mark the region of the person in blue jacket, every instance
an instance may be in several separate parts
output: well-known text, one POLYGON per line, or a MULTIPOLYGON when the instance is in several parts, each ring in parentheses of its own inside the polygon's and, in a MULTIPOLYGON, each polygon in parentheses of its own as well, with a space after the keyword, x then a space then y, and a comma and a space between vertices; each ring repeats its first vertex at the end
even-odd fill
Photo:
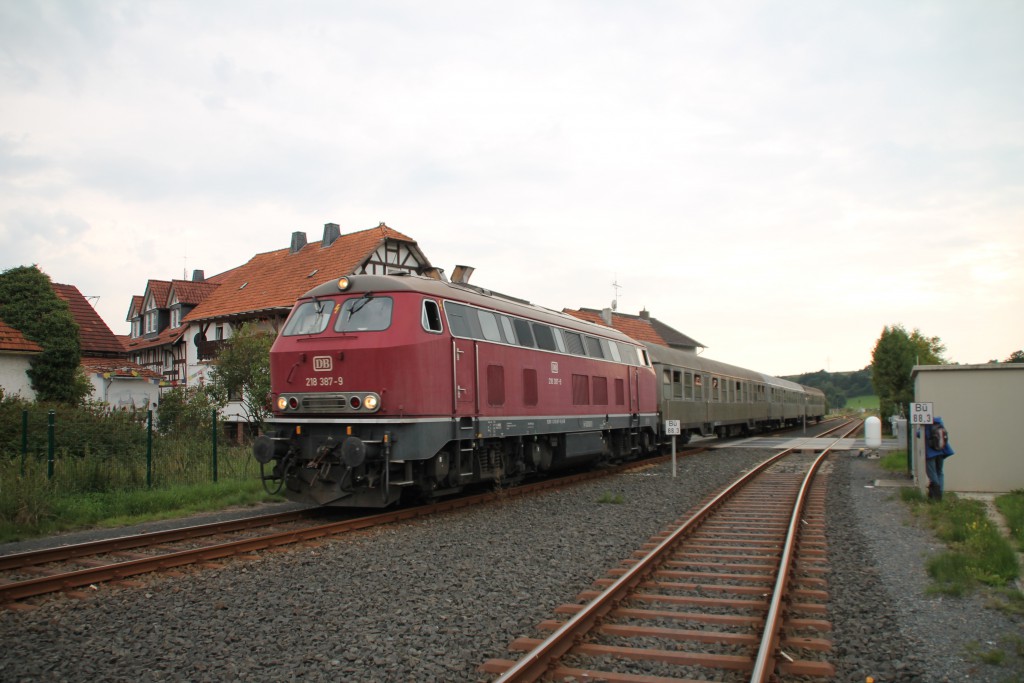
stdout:
POLYGON ((926 473, 929 481, 928 490, 928 496, 930 500, 941 501, 944 487, 943 464, 944 460, 955 453, 950 444, 947 430, 941 417, 936 416, 932 425, 925 425, 924 432, 926 459, 926 473))

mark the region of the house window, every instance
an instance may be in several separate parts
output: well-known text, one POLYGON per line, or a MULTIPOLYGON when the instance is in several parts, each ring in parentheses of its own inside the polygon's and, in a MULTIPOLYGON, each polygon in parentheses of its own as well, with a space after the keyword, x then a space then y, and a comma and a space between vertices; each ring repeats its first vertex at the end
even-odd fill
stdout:
POLYGON ((224 340, 224 329, 223 325, 216 325, 215 330, 215 340, 224 340))
POLYGON ((181 322, 181 311, 180 307, 174 307, 171 311, 171 327, 176 328, 180 326, 181 322))

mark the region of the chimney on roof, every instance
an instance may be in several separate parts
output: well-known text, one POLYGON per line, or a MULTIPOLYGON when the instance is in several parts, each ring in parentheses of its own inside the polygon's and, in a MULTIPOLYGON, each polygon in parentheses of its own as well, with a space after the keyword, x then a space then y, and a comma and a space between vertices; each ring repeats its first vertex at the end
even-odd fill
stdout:
POLYGON ((612 308, 605 308, 601 311, 600 316, 607 326, 612 327, 612 308))
POLYGON ((640 319, 645 320, 650 320, 650 312, 645 309, 644 309, 640 311, 639 315, 640 319))
POLYGON ((306 232, 297 231, 292 233, 290 249, 290 253, 298 253, 307 243, 306 232))
POLYGON ((330 247, 340 236, 340 226, 335 223, 325 223, 321 248, 330 247))
POLYGON ((460 265, 456 265, 451 276, 451 282, 458 284, 467 284, 475 268, 468 266, 460 265))
POLYGON ((201 282, 205 281, 204 270, 198 269, 194 269, 192 276, 192 282, 201 282))

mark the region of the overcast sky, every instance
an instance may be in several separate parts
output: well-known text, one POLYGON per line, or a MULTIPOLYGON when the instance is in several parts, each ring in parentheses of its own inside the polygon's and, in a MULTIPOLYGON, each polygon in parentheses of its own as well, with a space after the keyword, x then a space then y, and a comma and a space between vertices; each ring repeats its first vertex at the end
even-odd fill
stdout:
POLYGON ((125 334, 130 297, 143 292, 148 278, 176 279, 198 267, 210 276, 246 262, 253 254, 287 247, 293 230, 319 241, 325 221, 351 232, 385 223, 417 240, 429 260, 450 272, 457 262, 477 267, 472 282, 553 308, 608 307, 618 290, 618 311, 635 314, 642 309, 706 345, 708 357, 774 374, 862 369, 885 325, 899 324, 942 339, 954 363, 1000 361, 1024 346, 1024 8, 1020 1, 599 2, 215 2, 52 2, 0 0, 0 270, 36 262, 54 281, 77 285, 116 333, 125 334))

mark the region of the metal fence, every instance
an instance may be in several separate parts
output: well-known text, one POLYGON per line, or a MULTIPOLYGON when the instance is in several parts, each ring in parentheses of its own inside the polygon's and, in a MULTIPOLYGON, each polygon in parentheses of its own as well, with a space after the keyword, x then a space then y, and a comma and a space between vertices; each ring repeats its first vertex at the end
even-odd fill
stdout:
POLYGON ((0 412, 0 485, 5 489, 24 479, 45 480, 52 490, 63 493, 106 492, 214 482, 223 479, 254 479, 259 477, 259 469, 248 446, 222 437, 223 424, 214 410, 210 416, 208 428, 197 428, 177 433, 164 434, 155 429, 152 411, 118 412, 78 410, 14 410, 5 405, 0 412))

